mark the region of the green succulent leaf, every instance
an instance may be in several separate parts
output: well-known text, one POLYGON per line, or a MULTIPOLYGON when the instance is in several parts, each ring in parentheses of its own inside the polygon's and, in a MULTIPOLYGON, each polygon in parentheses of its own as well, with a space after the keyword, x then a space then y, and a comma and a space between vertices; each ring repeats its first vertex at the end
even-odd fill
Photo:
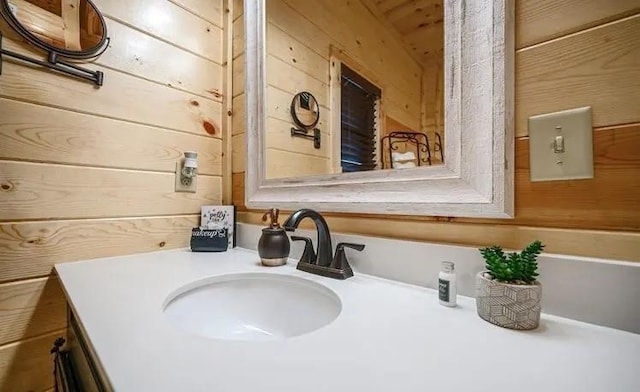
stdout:
POLYGON ((486 262, 486 267, 494 279, 503 282, 530 284, 536 281, 538 266, 536 260, 544 248, 544 245, 539 241, 535 241, 525 247, 520 253, 515 252, 506 254, 500 246, 494 246, 483 248, 479 250, 486 262))

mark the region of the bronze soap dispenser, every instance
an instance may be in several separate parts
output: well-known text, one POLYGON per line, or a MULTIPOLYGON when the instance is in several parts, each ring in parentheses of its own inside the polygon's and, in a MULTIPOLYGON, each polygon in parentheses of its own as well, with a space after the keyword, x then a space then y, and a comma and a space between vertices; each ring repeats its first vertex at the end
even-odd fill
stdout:
POLYGON ((258 251, 262 264, 266 266, 280 266, 286 264, 290 251, 290 244, 289 239, 284 228, 282 228, 278 222, 279 210, 274 208, 266 211, 262 218, 263 222, 269 221, 269 227, 264 228, 258 244, 258 251))

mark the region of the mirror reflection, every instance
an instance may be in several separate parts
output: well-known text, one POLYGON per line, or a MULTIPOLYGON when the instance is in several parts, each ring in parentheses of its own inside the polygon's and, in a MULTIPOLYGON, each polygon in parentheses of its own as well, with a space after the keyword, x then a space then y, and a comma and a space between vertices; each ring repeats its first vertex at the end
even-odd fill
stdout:
POLYGON ((92 4, 86 0, 8 0, 9 10, 22 27, 36 39, 46 46, 58 49, 76 52, 87 52, 97 48, 103 40, 104 28, 102 19, 92 4))
POLYGON ((297 126, 301 127, 304 132, 314 128, 317 124, 319 120, 319 105, 315 97, 310 93, 305 91, 296 94, 292 100, 291 111, 292 119, 297 126))
POLYGON ((266 130, 264 137, 266 164, 266 177, 270 179, 377 170, 396 170, 442 164, 446 153, 444 149, 443 43, 444 29, 442 0, 354 0, 347 2, 328 0, 266 0, 267 36, 266 54, 267 76, 266 130))

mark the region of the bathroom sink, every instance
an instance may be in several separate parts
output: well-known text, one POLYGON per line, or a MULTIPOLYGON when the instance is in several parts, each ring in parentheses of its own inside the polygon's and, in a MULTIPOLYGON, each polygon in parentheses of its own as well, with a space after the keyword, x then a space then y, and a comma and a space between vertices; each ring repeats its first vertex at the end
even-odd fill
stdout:
POLYGON ((337 318, 341 310, 341 301, 335 293, 321 284, 305 279, 292 276, 270 273, 245 273, 220 276, 193 282, 178 289, 165 300, 164 313, 173 324, 186 331, 204 337, 217 339, 255 341, 264 341, 284 339, 306 334, 327 325, 337 318))

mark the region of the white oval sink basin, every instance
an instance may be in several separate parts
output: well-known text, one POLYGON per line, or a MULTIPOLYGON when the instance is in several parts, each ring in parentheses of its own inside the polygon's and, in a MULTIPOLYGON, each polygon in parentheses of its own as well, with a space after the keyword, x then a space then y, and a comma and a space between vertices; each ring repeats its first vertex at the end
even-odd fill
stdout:
POLYGON ((204 337, 230 340, 263 341, 284 339, 305 334, 327 325, 337 318, 341 310, 341 302, 336 294, 324 286, 309 280, 287 275, 259 273, 244 273, 219 276, 194 282, 180 288, 170 295, 165 302, 164 312, 172 323, 184 330, 204 337))

